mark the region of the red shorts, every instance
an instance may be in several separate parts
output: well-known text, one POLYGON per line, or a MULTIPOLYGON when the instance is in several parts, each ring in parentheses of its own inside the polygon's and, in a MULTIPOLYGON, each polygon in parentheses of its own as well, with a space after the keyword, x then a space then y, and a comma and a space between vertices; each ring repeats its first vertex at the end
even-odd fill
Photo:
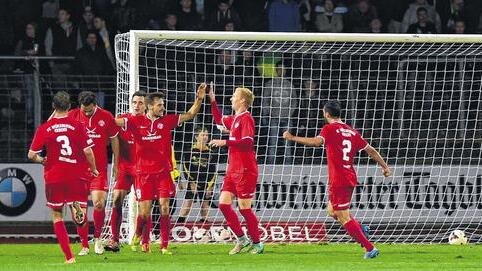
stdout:
POLYGON ((332 206, 333 210, 346 210, 350 208, 353 191, 355 187, 351 186, 342 186, 334 187, 330 186, 329 189, 329 199, 332 206))
POLYGON ((256 174, 245 174, 229 173, 224 177, 223 185, 221 191, 225 191, 230 192, 235 195, 239 198, 244 199, 252 198, 256 190, 258 175, 256 174))
POLYGON ((135 181, 135 185, 136 197, 138 201, 152 200, 156 200, 160 198, 171 198, 175 196, 176 189, 173 181, 169 172, 165 173, 147 174, 141 174, 137 175, 135 181))
POLYGON ((135 170, 126 168, 121 168, 120 170, 119 168, 118 176, 115 183, 114 188, 116 190, 125 190, 129 192, 131 190, 131 186, 134 184, 135 178, 135 170))
POLYGON ((98 190, 107 192, 108 190, 108 182, 107 171, 103 171, 98 173, 100 174, 96 177, 92 177, 91 181, 90 182, 90 191, 98 190))
POLYGON ((64 182, 60 182, 45 184, 45 193, 47 201, 47 206, 53 209, 62 209, 64 204, 72 204, 72 202, 76 201, 80 203, 81 207, 85 208, 87 207, 88 195, 89 190, 88 189, 89 185, 88 182, 77 180, 79 181, 64 182))

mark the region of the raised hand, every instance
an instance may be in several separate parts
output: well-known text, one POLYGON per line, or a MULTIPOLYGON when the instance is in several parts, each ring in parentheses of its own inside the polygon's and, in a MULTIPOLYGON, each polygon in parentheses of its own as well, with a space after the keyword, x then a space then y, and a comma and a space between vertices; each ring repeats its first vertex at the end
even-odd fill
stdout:
POLYGON ((210 99, 210 102, 215 101, 215 97, 214 88, 213 82, 210 82, 208 95, 210 99))
POLYGON ((206 92, 206 87, 207 87, 206 83, 201 83, 198 88, 197 91, 197 98, 204 99, 206 92))
POLYGON ((390 168, 386 167, 387 168, 382 168, 383 175, 386 177, 387 177, 391 176, 391 172, 390 168))
POLYGON ((289 131, 285 131, 283 134, 283 138, 287 140, 292 140, 293 136, 289 131))

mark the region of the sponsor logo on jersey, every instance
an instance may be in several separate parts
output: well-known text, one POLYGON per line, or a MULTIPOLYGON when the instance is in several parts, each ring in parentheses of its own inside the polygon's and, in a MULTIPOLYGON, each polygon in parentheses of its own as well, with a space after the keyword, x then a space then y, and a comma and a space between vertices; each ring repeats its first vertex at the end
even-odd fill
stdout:
POLYGON ((17 168, 6 168, 0 171, 0 214, 7 216, 18 216, 23 214, 31 208, 35 200, 36 194, 36 189, 33 178, 24 170, 17 168))

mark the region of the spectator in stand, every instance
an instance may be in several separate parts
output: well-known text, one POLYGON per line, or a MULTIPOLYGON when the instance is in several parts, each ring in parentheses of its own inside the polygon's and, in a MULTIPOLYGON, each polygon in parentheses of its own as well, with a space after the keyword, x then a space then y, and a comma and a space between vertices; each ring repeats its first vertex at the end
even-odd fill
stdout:
POLYGON ((233 21, 227 21, 224 27, 224 31, 236 31, 235 26, 233 21))
POLYGON ((300 17, 299 6, 295 1, 291 0, 274 0, 269 4, 268 11, 268 21, 269 31, 276 32, 297 32, 301 31, 300 17))
POLYGON ((104 49, 107 56, 110 61, 113 68, 115 67, 114 48, 114 44, 115 32, 110 30, 107 26, 106 21, 103 17, 97 15, 94 19, 94 26, 98 34, 99 41, 98 39, 98 41, 104 49))
POLYGON ((46 26, 50 27, 51 26, 55 23, 57 16, 59 8, 59 4, 57 0, 46 0, 42 5, 42 19, 46 26))
POLYGON ((248 31, 259 32, 266 31, 267 27, 267 21, 265 13, 265 8, 268 0, 238 0, 233 2, 233 6, 239 14, 241 21, 242 25, 240 26, 243 31, 248 31))
POLYGON ((295 90, 291 82, 286 77, 286 69, 282 62, 278 62, 276 65, 276 72, 277 76, 266 82, 263 87, 262 96, 262 114, 265 118, 262 119, 262 125, 269 128, 268 129, 267 163, 276 163, 276 157, 278 148, 285 150, 281 157, 285 157, 283 162, 290 163, 292 158, 292 144, 288 144, 281 136, 283 132, 289 129, 291 117, 298 104, 295 90))
POLYGON ((462 20, 456 20, 453 29, 452 33, 453 32, 455 34, 466 34, 466 25, 464 21, 462 20))
POLYGON ((382 28, 383 28, 383 25, 381 20, 377 18, 374 18, 370 23, 370 33, 382 33, 384 32, 382 28))
MULTIPOLYGON (((25 31, 25 35, 17 42, 15 49, 15 56, 35 56, 42 55, 44 51, 43 46, 37 34, 37 25, 34 23, 30 23, 26 25, 25 31)), ((21 61, 17 68, 26 73, 32 73, 34 69, 32 59, 27 61, 21 61)))
POLYGON ((241 25, 241 21, 239 16, 237 12, 231 6, 231 1, 227 0, 218 0, 217 10, 213 13, 212 13, 210 17, 206 18, 206 23, 208 30, 224 30, 225 25, 229 21, 233 21, 235 29, 240 29, 241 25))
POLYGON ((94 14, 92 10, 91 6, 85 6, 81 21, 80 21, 78 29, 78 35, 77 39, 79 44, 78 43, 77 47, 80 48, 86 45, 87 35, 89 31, 95 30, 94 23, 94 14))
POLYGON ((312 32, 314 31, 313 18, 312 19, 313 15, 311 4, 309 0, 300 0, 299 3, 299 8, 301 24, 301 30, 304 32, 312 32))
POLYGON ((407 33, 418 34, 436 34, 437 32, 435 25, 430 21, 428 19, 428 14, 427 9, 423 8, 425 7, 419 7, 417 11, 417 16, 418 22, 409 26, 407 33))
POLYGON ((450 0, 450 1, 449 5, 442 10, 440 11, 442 15, 442 31, 445 33, 452 33, 454 28, 455 22, 458 21, 465 21, 466 19, 466 12, 464 0, 450 0))
POLYGON ((201 17, 193 6, 193 0, 179 0, 179 7, 176 15, 177 15, 178 22, 177 27, 178 25, 179 30, 202 30, 202 22, 201 17))
POLYGON ((378 18, 376 8, 367 0, 358 0, 357 4, 351 8, 347 15, 346 21, 345 28, 348 32, 357 33, 366 33, 370 32, 370 23, 373 19, 378 18))
POLYGON ((161 29, 164 30, 173 30, 171 31, 179 30, 178 27, 178 23, 177 16, 173 13, 169 13, 165 15, 163 23, 161 26, 161 29))
MULTIPOLYGON (((70 12, 64 9, 60 9, 58 12, 58 21, 47 30, 44 43, 45 43, 45 52, 47 56, 73 56, 76 54, 77 46, 77 28, 75 24, 70 21, 70 12)), ((51 69, 53 74, 66 74, 70 73, 71 65, 67 62, 61 60, 53 62, 50 62, 51 69)))
POLYGON ((386 30, 389 33, 402 33, 401 28, 403 17, 405 12, 409 6, 408 0, 372 0, 372 4, 376 5, 378 15, 382 25, 382 29, 386 30))
POLYGON ((409 33, 408 30, 409 26, 418 22, 419 21, 418 14, 418 9, 422 7, 427 11, 427 21, 432 22, 435 26, 437 33, 441 33, 442 28, 441 25, 442 25, 440 17, 436 10, 425 0, 417 0, 411 4, 405 13, 403 18, 401 31, 404 33, 409 33))
POLYGON ((335 4, 333 0, 325 0, 324 5, 324 12, 317 14, 315 21, 316 30, 319 32, 328 32, 337 33, 342 32, 343 28, 343 18, 341 14, 334 13, 335 8, 335 4))
POLYGON ((113 74, 113 69, 110 60, 109 60, 103 47, 99 44, 97 38, 99 37, 95 31, 89 31, 87 34, 86 45, 82 48, 77 51, 76 58, 75 68, 77 73, 83 75, 108 75, 113 74))

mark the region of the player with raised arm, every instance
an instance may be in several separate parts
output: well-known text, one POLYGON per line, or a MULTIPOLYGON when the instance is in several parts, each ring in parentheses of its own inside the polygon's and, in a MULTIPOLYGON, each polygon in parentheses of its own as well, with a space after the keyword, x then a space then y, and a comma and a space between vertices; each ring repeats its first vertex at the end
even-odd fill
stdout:
POLYGON ((63 220, 63 209, 65 204, 70 206, 74 222, 79 225, 86 223, 86 212, 88 196, 88 187, 89 171, 94 176, 98 175, 94 155, 92 150, 93 142, 87 135, 85 129, 81 123, 67 116, 70 105, 70 95, 62 90, 54 95, 52 104, 54 112, 51 118, 37 129, 28 153, 28 158, 33 161, 44 165, 45 190, 47 201, 47 206, 51 208, 55 234, 66 259, 67 264, 76 263, 70 246, 69 239, 63 220), (45 158, 39 155, 45 146, 47 154, 45 158))
MULTIPOLYGON (((94 221, 94 250, 96 254, 104 254, 104 246, 100 237, 104 223, 105 217, 105 209, 108 187, 108 182, 107 169, 108 165, 107 146, 110 140, 113 153, 112 175, 115 180, 117 176, 119 151, 119 144, 118 137, 119 129, 115 124, 113 115, 108 111, 97 106, 96 95, 92 92, 88 91, 84 91, 79 94, 78 101, 81 107, 68 112, 69 116, 81 122, 87 130, 87 134, 93 141, 95 145, 93 151, 96 158, 96 164, 99 171, 99 175, 91 180, 90 186, 90 190, 94 207, 93 215, 94 221)), ((82 248, 78 256, 84 256, 89 253, 88 234, 88 223, 82 227, 76 227, 82 243, 82 248)))
POLYGON ((116 124, 127 129, 132 132, 136 146, 136 169, 137 177, 135 181, 135 185, 136 197, 139 202, 139 215, 137 221, 137 227, 142 230, 142 250, 145 252, 150 252, 150 232, 152 221, 151 214, 152 200, 159 200, 159 204, 161 208, 160 228, 161 236, 161 254, 172 254, 168 249, 170 230, 169 199, 175 196, 175 187, 170 173, 173 168, 171 160, 172 146, 171 148, 172 138, 171 131, 184 122, 193 119, 200 109, 205 95, 206 84, 202 83, 198 88, 196 100, 188 112, 181 114, 165 114, 164 93, 151 93, 146 96, 147 114, 143 115, 130 116, 126 118, 116 118, 116 124))
MULTIPOLYGON (((109 251, 118 252, 120 248, 119 243, 119 237, 120 227, 122 220, 122 207, 125 197, 130 191, 135 179, 136 174, 135 169, 135 149, 134 138, 131 132, 124 128, 122 128, 119 133, 119 165, 118 176, 115 183, 113 194, 113 204, 110 222, 111 227, 112 239, 107 242, 105 249, 109 251)), ((145 100, 146 93, 139 91, 133 94, 131 102, 132 109, 132 113, 128 113, 117 116, 119 118, 126 118, 130 116, 142 115, 145 114, 146 109, 145 100)))
POLYGON ((357 152, 363 150, 382 167, 383 174, 386 178, 391 175, 390 169, 378 152, 360 134, 360 133, 341 120, 341 109, 338 101, 328 101, 324 106, 323 111, 325 120, 328 124, 323 127, 319 136, 315 137, 301 137, 295 136, 287 131, 283 133, 283 138, 303 145, 317 147, 325 145, 328 163, 329 185, 329 195, 328 214, 341 223, 350 236, 364 247, 366 251, 364 259, 375 258, 380 253, 365 236, 360 224, 355 218, 351 216, 349 210, 351 203, 352 194, 357 184, 357 176, 353 164, 354 158, 357 152))
POLYGON ((221 125, 230 132, 228 140, 212 140, 208 145, 219 147, 228 146, 228 166, 224 180, 219 201, 219 207, 225 218, 228 224, 237 237, 235 247, 228 253, 231 255, 241 253, 243 249, 250 245, 252 240, 252 245, 248 252, 254 254, 260 254, 264 252, 264 246, 260 241, 260 236, 258 228, 258 220, 251 208, 252 202, 256 189, 258 174, 258 169, 254 147, 254 139, 255 123, 248 109, 252 105, 254 98, 253 92, 246 88, 236 88, 231 100, 232 105, 235 115, 223 116, 217 105, 213 87, 211 82, 209 93, 213 117, 216 124, 221 125), (238 217, 232 206, 234 197, 238 198, 239 211, 245 220, 251 241, 245 236, 238 217))

